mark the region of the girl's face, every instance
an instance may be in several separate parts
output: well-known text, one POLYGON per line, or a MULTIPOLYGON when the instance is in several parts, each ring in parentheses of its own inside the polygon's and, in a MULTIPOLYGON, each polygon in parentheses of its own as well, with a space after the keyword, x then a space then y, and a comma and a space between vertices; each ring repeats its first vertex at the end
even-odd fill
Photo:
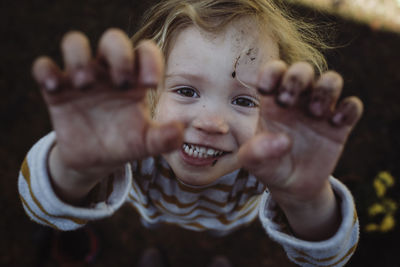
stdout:
POLYGON ((251 32, 257 32, 248 21, 242 20, 227 27, 222 34, 212 35, 201 30, 194 26, 189 27, 179 33, 173 41, 167 61, 165 83, 161 91, 155 113, 155 120, 159 122, 180 121, 184 123, 186 127, 184 142, 179 150, 164 155, 164 157, 180 180, 189 185, 206 185, 212 183, 222 176, 240 168, 237 153, 241 145, 255 135, 257 129, 259 117, 259 94, 254 88, 248 88, 238 81, 238 75, 256 77, 258 64, 278 57, 278 48, 276 42, 272 38, 263 36, 252 36, 251 32))

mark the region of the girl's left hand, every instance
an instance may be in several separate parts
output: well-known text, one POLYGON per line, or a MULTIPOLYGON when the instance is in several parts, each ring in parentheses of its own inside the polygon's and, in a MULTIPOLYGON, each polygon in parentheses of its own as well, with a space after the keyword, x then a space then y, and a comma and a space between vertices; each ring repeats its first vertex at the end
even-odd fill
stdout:
POLYGON ((361 116, 363 108, 362 102, 356 97, 348 97, 338 102, 343 85, 343 79, 338 73, 331 71, 326 72, 316 79, 313 69, 309 63, 301 62, 288 66, 281 61, 274 61, 268 63, 261 68, 257 83, 257 87, 262 95, 260 115, 260 131, 256 136, 243 145, 239 153, 239 157, 244 167, 259 179, 268 187, 276 201, 280 204, 286 201, 293 202, 309 202, 318 199, 330 186, 328 180, 337 163, 349 134, 361 116))

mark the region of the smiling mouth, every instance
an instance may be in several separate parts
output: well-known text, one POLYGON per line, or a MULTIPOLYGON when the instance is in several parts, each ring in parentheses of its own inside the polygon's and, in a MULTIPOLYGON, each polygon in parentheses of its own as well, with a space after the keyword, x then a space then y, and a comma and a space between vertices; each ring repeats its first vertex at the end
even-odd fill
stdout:
POLYGON ((214 159, 222 156, 230 152, 228 152, 207 147, 192 144, 184 143, 182 146, 182 151, 183 149, 184 153, 191 157, 195 158, 204 159, 214 159))

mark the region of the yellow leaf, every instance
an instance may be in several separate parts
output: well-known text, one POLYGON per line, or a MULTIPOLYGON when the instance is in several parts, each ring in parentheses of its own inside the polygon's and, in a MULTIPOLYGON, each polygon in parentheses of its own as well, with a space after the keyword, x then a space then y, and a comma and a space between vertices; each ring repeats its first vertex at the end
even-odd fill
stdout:
POLYGON ((373 217, 374 216, 376 216, 378 214, 385 213, 385 209, 383 205, 378 203, 376 203, 374 204, 368 208, 368 214, 373 217))
POLYGON ((377 231, 379 227, 378 226, 377 224, 371 223, 369 225, 368 223, 365 227, 365 231, 367 232, 370 232, 377 231))
POLYGON ((394 180, 393 176, 388 172, 386 171, 382 171, 378 173, 377 177, 382 180, 383 180, 386 186, 389 187, 393 186, 394 184, 394 180))
POLYGON ((395 225, 395 220, 393 216, 391 215, 386 215, 383 219, 380 226, 380 231, 385 232, 387 232, 393 229, 395 225))
POLYGON ((373 183, 373 185, 375 189, 376 193, 378 197, 383 197, 385 195, 386 191, 386 187, 379 179, 375 179, 373 183))

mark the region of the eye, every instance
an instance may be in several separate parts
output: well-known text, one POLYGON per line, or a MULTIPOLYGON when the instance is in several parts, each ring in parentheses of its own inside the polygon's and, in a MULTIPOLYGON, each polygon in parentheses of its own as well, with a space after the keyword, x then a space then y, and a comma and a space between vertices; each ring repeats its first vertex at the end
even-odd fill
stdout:
POLYGON ((175 90, 176 93, 185 97, 198 98, 199 96, 195 89, 188 87, 180 87, 175 90))
POLYGON ((257 100, 249 97, 236 97, 232 102, 232 104, 244 107, 255 108, 259 106, 259 104, 257 100))

